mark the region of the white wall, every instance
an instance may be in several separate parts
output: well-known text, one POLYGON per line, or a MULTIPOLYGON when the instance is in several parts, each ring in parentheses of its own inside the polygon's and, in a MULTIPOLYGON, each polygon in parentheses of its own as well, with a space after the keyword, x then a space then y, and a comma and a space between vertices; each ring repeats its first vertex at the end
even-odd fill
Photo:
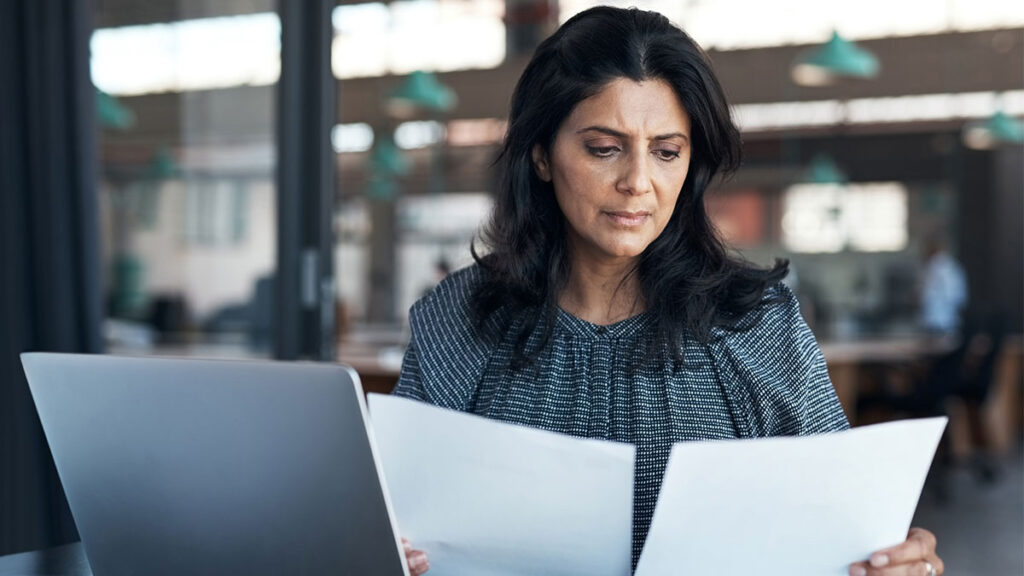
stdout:
MULTIPOLYGON (((196 213, 189 214, 187 185, 180 181, 169 181, 160 186, 155 226, 150 229, 137 229, 131 238, 132 250, 144 263, 143 290, 149 295, 175 293, 184 295, 195 318, 200 319, 226 305, 245 303, 250 299, 255 280, 274 271, 276 253, 276 229, 274 187, 272 181, 250 181, 243 184, 246 193, 245 234, 237 241, 217 241, 206 244, 196 242, 188 232, 196 213)), ((218 207, 218 211, 230 208, 218 207)))

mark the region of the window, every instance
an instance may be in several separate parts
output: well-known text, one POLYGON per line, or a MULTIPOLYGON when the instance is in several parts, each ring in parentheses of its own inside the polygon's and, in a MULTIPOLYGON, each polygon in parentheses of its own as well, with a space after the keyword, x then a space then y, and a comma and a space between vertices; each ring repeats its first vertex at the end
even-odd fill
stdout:
POLYGON ((782 235, 784 245, 793 252, 816 253, 834 253, 846 249, 865 252, 899 251, 907 247, 907 190, 902 184, 894 182, 846 185, 834 184, 797 184, 785 191, 783 199, 782 235))
POLYGON ((334 9, 333 20, 336 34, 332 49, 333 72, 337 78, 368 77, 390 74, 405 74, 416 70, 437 71, 496 67, 505 59, 504 0, 481 0, 470 2, 459 0, 407 0, 388 3, 373 3, 342 5, 334 9))

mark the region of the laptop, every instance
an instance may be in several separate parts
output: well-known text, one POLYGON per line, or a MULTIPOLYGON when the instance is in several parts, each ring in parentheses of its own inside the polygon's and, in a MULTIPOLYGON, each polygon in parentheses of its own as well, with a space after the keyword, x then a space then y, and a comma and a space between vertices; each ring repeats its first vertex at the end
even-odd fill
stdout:
POLYGON ((144 575, 265 575, 302 574, 409 576, 378 459, 357 373, 341 365, 271 362, 141 358, 27 352, 21 356, 32 394, 91 567, 95 576, 144 575))

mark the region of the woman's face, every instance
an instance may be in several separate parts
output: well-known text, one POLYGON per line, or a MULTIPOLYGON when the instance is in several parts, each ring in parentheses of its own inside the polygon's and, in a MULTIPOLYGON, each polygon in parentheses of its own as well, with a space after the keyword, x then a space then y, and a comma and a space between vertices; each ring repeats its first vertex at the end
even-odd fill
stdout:
POLYGON ((687 174, 690 157, 690 119, 671 86, 661 80, 636 81, 620 78, 608 84, 602 91, 580 102, 561 126, 549 151, 537 145, 533 150, 533 158, 539 177, 552 183, 558 204, 568 225, 570 255, 576 260, 583 258, 610 262, 635 259, 661 234, 670 219, 687 174))

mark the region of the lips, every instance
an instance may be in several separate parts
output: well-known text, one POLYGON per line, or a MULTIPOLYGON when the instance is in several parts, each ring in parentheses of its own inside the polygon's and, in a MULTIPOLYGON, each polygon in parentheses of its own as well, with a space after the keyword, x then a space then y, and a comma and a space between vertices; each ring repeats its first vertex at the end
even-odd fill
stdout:
POLYGON ((651 213, 647 211, 607 211, 603 213, 608 216, 615 224, 625 227, 631 227, 638 226, 646 222, 650 218, 651 213))

